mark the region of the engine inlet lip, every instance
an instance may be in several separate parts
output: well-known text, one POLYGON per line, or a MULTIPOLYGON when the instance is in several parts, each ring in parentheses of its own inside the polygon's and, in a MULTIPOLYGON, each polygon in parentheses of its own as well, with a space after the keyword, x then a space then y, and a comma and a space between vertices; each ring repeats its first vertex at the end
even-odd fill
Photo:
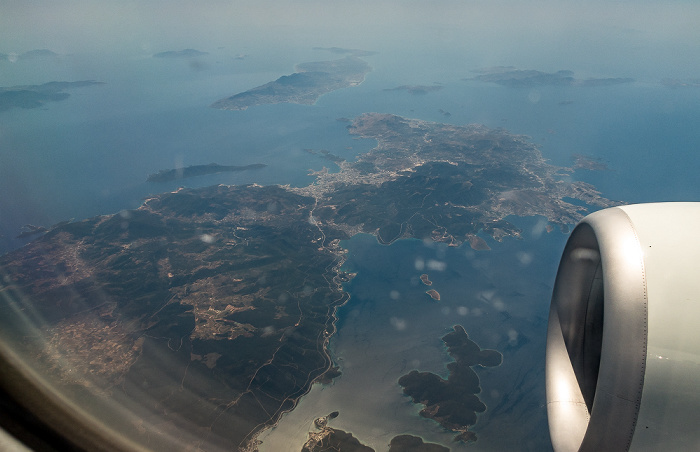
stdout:
POLYGON ((556 451, 628 450, 632 440, 640 407, 646 362, 647 336, 647 306, 646 279, 640 245, 632 222, 622 209, 612 208, 589 215, 573 230, 563 253, 553 291, 548 327, 546 367, 547 410, 552 443, 556 451))

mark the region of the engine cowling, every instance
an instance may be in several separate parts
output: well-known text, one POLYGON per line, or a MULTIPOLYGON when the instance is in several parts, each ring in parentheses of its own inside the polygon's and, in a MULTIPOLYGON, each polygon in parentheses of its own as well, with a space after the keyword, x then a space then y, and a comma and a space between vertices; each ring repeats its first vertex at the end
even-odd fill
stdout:
POLYGON ((572 232, 563 253, 553 291, 549 317, 546 358, 546 382, 547 406, 550 434, 555 451, 700 450, 700 294, 700 241, 696 229, 700 223, 700 203, 657 203, 616 207, 595 212, 582 220, 572 232))

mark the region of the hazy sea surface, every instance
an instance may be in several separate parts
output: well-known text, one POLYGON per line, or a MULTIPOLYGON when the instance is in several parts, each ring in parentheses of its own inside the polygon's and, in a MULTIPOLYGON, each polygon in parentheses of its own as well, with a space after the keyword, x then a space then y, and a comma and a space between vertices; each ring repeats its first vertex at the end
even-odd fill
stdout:
POLYGON ((453 450, 496 450, 520 445, 520 450, 545 450, 549 447, 544 409, 543 346, 551 285, 557 264, 557 255, 566 237, 559 232, 543 233, 544 218, 528 218, 520 221, 526 240, 507 239, 501 244, 488 239, 493 251, 475 251, 467 246, 455 248, 418 240, 403 240, 388 246, 379 245, 373 236, 359 235, 343 243, 349 253, 345 268, 358 274, 345 288, 351 295, 350 301, 339 310, 338 332, 331 341, 331 351, 343 374, 330 385, 316 384, 295 410, 284 416, 277 427, 261 435, 261 451, 293 451, 305 442, 316 418, 338 410, 340 415, 329 424, 333 427, 351 432, 362 442, 380 451, 386 450, 393 436, 407 433, 447 445, 453 450), (452 442, 454 435, 435 422, 418 416, 421 407, 403 395, 397 379, 414 369, 432 372, 447 378, 446 364, 451 360, 441 339, 456 324, 463 325, 472 340, 484 348, 498 349, 504 356, 503 365, 493 368, 475 368, 481 379, 482 392, 478 395, 488 408, 473 428, 479 437, 475 445, 452 442), (432 287, 442 295, 437 303, 424 292, 432 287), (429 288, 418 279, 424 272, 433 283, 429 288))
MULTIPOLYGON (((307 170, 335 169, 334 164, 304 150, 326 150, 349 160, 375 146, 372 140, 357 140, 346 132, 347 123, 336 120, 372 111, 456 124, 479 123, 530 136, 553 165, 570 166, 572 154, 585 154, 608 165, 606 172, 576 171, 572 177, 594 184, 605 197, 626 202, 698 201, 697 167, 700 162, 700 90, 666 88, 652 79, 625 85, 590 88, 557 87, 511 88, 467 80, 476 66, 463 62, 463 70, 444 60, 450 70, 438 73, 426 68, 411 73, 405 60, 386 53, 365 58, 374 68, 362 85, 323 95, 315 106, 284 104, 254 107, 242 112, 209 109, 210 103, 293 72, 294 63, 332 59, 339 56, 311 49, 292 54, 254 54, 239 60, 224 51, 192 60, 164 60, 141 56, 71 55, 47 62, 1 63, 0 86, 81 80, 103 81, 104 85, 72 89, 69 98, 37 109, 0 111, 0 254, 25 243, 14 238, 23 224, 49 226, 57 222, 136 208, 150 194, 188 186, 248 183, 306 185, 313 181, 307 170), (267 169, 212 175, 164 184, 146 183, 146 176, 161 169, 215 162, 224 165, 267 164, 267 169), (443 88, 423 95, 383 90, 404 84, 438 84, 443 88)), ((547 445, 543 374, 545 326, 551 288, 565 236, 559 232, 545 233, 543 218, 511 219, 526 231, 524 240, 488 241, 492 251, 474 251, 465 245, 456 249, 415 240, 400 241, 388 247, 377 244, 373 236, 359 235, 343 244, 350 252, 345 267, 359 275, 344 287, 353 297, 339 312, 338 331, 331 342, 331 353, 344 374, 329 385, 316 385, 293 412, 284 417, 278 427, 262 435, 262 451, 300 450, 315 417, 341 412, 330 426, 352 432, 364 443, 383 451, 393 436, 409 432, 463 451, 437 423, 417 416, 420 407, 403 395, 396 379, 413 369, 445 374, 445 365, 450 359, 440 338, 455 324, 462 324, 475 343, 504 353, 503 366, 477 370, 482 382, 481 398, 488 407, 473 429, 479 437, 477 449, 502 450, 519 443, 523 449, 540 450, 547 445), (443 299, 434 303, 417 277, 426 272, 443 299)), ((623 76, 629 74, 595 74, 601 76, 623 76)))
POLYGON ((365 57, 374 68, 362 85, 324 95, 314 107, 286 104, 253 107, 245 111, 221 111, 207 107, 216 100, 267 82, 293 71, 292 56, 300 62, 338 58, 329 52, 311 49, 275 59, 255 54, 239 60, 222 51, 194 59, 161 59, 143 55, 67 55, 55 59, 1 62, 0 85, 39 84, 51 81, 97 80, 106 84, 69 90, 70 98, 30 110, 16 109, 0 112, 0 188, 4 195, 0 204, 0 251, 7 251, 24 243, 13 238, 24 223, 48 226, 56 222, 137 207, 148 194, 175 189, 178 185, 197 186, 216 184, 274 183, 304 185, 312 182, 308 169, 334 168, 333 163, 303 151, 324 149, 348 159, 373 147, 371 140, 354 140, 337 118, 351 118, 368 111, 392 113, 420 119, 458 124, 479 123, 530 136, 554 165, 570 166, 572 154, 585 154, 602 160, 611 171, 574 175, 596 185, 609 198, 635 202, 697 199, 696 170, 700 157, 695 148, 700 140, 700 90, 667 88, 655 82, 589 88, 557 87, 512 88, 469 80, 472 67, 436 74, 428 70, 406 73, 390 54, 365 57), (161 169, 216 162, 223 165, 268 164, 265 170, 205 176, 164 185, 145 183, 146 176, 161 169), (438 85, 443 89, 415 96, 405 91, 383 91, 407 84, 438 85), (441 74, 441 80, 420 79, 441 74))
MULTIPOLYGON (((216 184, 289 184, 303 187, 314 181, 307 173, 333 164, 303 149, 325 149, 349 159, 373 146, 369 140, 358 141, 349 136, 337 110, 289 104, 261 106, 244 111, 225 111, 208 108, 215 100, 264 83, 292 71, 291 67, 251 74, 234 67, 226 77, 213 70, 192 70, 188 61, 142 58, 123 60, 114 73, 106 71, 99 77, 89 70, 67 73, 59 61, 44 63, 59 66, 39 77, 30 68, 1 63, 15 72, 33 72, 22 82, 6 74, 0 81, 2 85, 39 84, 55 80, 98 80, 106 84, 69 90, 69 99, 58 102, 50 102, 37 109, 14 109, 0 113, 0 149, 0 188, 4 196, 0 201, 1 253, 25 243, 14 238, 23 224, 48 226, 72 218, 78 219, 138 207, 149 194, 172 190, 182 185, 192 187, 216 184), (147 176, 160 170, 212 162, 227 165, 267 164, 263 170, 203 176, 166 184, 146 183, 147 176)), ((103 68, 91 55, 83 57, 85 66, 103 68)), ((80 67, 81 57, 71 56, 71 65, 80 67)), ((107 67, 118 66, 110 59, 107 67)))

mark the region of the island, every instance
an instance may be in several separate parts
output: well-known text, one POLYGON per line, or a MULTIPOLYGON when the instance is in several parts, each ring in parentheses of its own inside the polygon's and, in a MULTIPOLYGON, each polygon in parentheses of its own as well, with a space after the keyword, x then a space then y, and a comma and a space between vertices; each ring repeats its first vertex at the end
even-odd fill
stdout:
POLYGON ((0 111, 5 111, 14 108, 20 108, 29 109, 42 107, 45 103, 50 102, 62 101, 70 97, 66 90, 82 87, 105 84, 102 82, 88 80, 86 81, 63 82, 55 81, 39 85, 23 85, 7 87, 0 87, 0 111))
POLYGON ((471 248, 479 251, 490 250, 489 246, 485 240, 475 234, 467 234, 466 239, 469 243, 471 248))
POLYGON ((429 280, 429 276, 426 274, 422 274, 420 277, 421 282, 426 285, 429 286, 433 285, 432 284, 432 281, 429 280))
MULTIPOLYGON (((353 161, 337 161, 338 172, 313 171, 314 182, 306 187, 245 185, 186 188, 151 196, 137 209, 55 225, 34 241, 0 258, 0 326, 4 339, 60 384, 61 389, 87 400, 86 407, 108 407, 89 414, 111 424, 114 403, 139 404, 138 417, 126 424, 113 425, 121 434, 152 443, 162 435, 191 445, 203 441, 226 449, 253 450, 258 433, 272 426, 308 392, 315 381, 327 382, 341 373, 331 359, 327 346, 336 329, 336 310, 349 299, 342 285, 354 275, 341 270, 347 255, 340 242, 359 233, 370 233, 386 246, 402 238, 416 238, 479 248, 483 236, 499 240, 520 238, 520 231, 507 217, 540 215, 562 229, 582 218, 589 209, 617 205, 588 184, 573 179, 573 169, 550 165, 527 137, 483 126, 435 123, 388 114, 367 113, 352 119, 347 131, 359 139, 376 139, 376 146, 353 161), (12 300, 31 301, 30 315, 42 321, 29 336, 19 328, 28 319, 12 300)), ((461 328, 443 338, 455 360, 449 379, 415 371, 400 379, 406 393, 418 401, 428 400, 424 414, 471 439, 468 429, 484 406, 478 399, 478 382, 469 366, 498 364, 499 352, 479 350, 461 328), (471 391, 455 397, 453 384, 467 384, 471 391)))
POLYGON ((15 238, 21 239, 30 237, 35 235, 42 234, 49 230, 45 227, 41 226, 37 226, 29 224, 25 224, 21 229, 20 233, 15 238))
POLYGON ((372 56, 377 54, 377 52, 358 49, 351 49, 339 47, 313 47, 314 50, 322 50, 337 54, 348 54, 354 56, 360 57, 367 56, 372 56))
POLYGON ((220 165, 215 163, 211 163, 206 165, 197 165, 165 170, 161 170, 157 173, 152 174, 148 176, 147 181, 161 183, 182 179, 211 174, 226 172, 235 172, 265 168, 267 165, 259 163, 241 166, 232 166, 220 165))
POLYGON ((208 55, 208 52, 205 52, 194 49, 182 49, 184 50, 172 51, 166 51, 157 53, 152 56, 155 58, 189 58, 203 56, 208 55))
POLYGON ((321 95, 340 89, 358 85, 364 81, 365 75, 372 69, 365 61, 358 57, 351 55, 335 60, 303 63, 296 66, 296 72, 292 74, 283 76, 274 81, 217 101, 210 106, 214 108, 228 110, 243 110, 256 105, 283 103, 294 103, 306 105, 313 105, 321 95))
POLYGON ((573 154, 572 158, 574 161, 573 169, 582 169, 592 171, 604 171, 608 170, 607 165, 598 158, 594 158, 580 154, 573 154))
POLYGON ((467 78, 463 80, 472 80, 495 83, 501 85, 515 87, 530 87, 551 85, 558 86, 592 87, 614 85, 634 82, 633 78, 599 78, 577 79, 573 77, 574 73, 569 70, 561 70, 553 73, 549 73, 535 70, 524 70, 518 69, 512 66, 499 66, 495 67, 473 70, 477 75, 472 78, 467 78))
POLYGON ((403 85, 393 88, 385 88, 384 91, 405 91, 413 95, 422 95, 442 89, 444 87, 441 85, 403 85))
POLYGON ((435 420, 447 429, 457 432, 456 441, 476 441, 476 435, 467 429, 477 421, 477 414, 485 411, 486 407, 477 396, 481 391, 478 376, 471 367, 476 366, 493 367, 502 364, 502 354, 495 350, 483 350, 471 340, 461 325, 455 325, 452 332, 445 335, 442 339, 448 348, 448 352, 455 361, 446 365, 450 375, 446 380, 433 373, 414 370, 400 378, 398 382, 403 388, 405 394, 411 397, 414 403, 421 403, 426 407, 420 412, 421 416, 435 420))
POLYGON ((48 49, 35 49, 20 54, 12 53, 8 54, 0 53, 0 61, 4 60, 12 62, 16 62, 20 60, 28 60, 42 58, 54 58, 60 55, 48 49))
POLYGON ((45 58, 53 58, 58 56, 58 54, 48 49, 35 49, 23 53, 17 56, 20 59, 24 59, 45 58))
POLYGON ((667 87, 672 88, 696 88, 700 87, 700 79, 697 78, 693 79, 678 79, 666 78, 661 80, 661 84, 667 87))
POLYGON ((432 299, 436 301, 440 301, 441 298, 439 293, 434 289, 429 289, 431 290, 426 291, 426 295, 427 293, 432 299))

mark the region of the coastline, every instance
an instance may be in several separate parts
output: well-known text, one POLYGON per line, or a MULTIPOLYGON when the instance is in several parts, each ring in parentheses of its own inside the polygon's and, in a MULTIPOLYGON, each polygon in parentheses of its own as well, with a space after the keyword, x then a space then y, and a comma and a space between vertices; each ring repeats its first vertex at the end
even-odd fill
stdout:
MULTIPOLYGON (((319 379, 323 378, 325 374, 333 368, 333 361, 329 347, 330 339, 337 333, 338 309, 344 306, 351 300, 351 294, 344 290, 340 276, 342 267, 347 260, 344 248, 338 246, 339 249, 334 252, 339 261, 330 270, 335 274, 329 284, 335 284, 337 292, 346 299, 340 304, 333 306, 332 311, 328 318, 331 322, 331 330, 329 334, 326 334, 321 344, 322 350, 326 357, 328 364, 324 372, 317 377, 309 384, 308 388, 303 394, 292 400, 293 404, 291 408, 279 412, 274 423, 263 427, 252 435, 251 439, 240 450, 243 452, 259 452, 258 448, 263 442, 259 440, 260 436, 272 429, 276 428, 285 415, 294 411, 297 407, 302 398, 308 395, 316 384, 325 384, 319 383, 319 379)), ((341 374, 333 379, 342 377, 341 374)))

